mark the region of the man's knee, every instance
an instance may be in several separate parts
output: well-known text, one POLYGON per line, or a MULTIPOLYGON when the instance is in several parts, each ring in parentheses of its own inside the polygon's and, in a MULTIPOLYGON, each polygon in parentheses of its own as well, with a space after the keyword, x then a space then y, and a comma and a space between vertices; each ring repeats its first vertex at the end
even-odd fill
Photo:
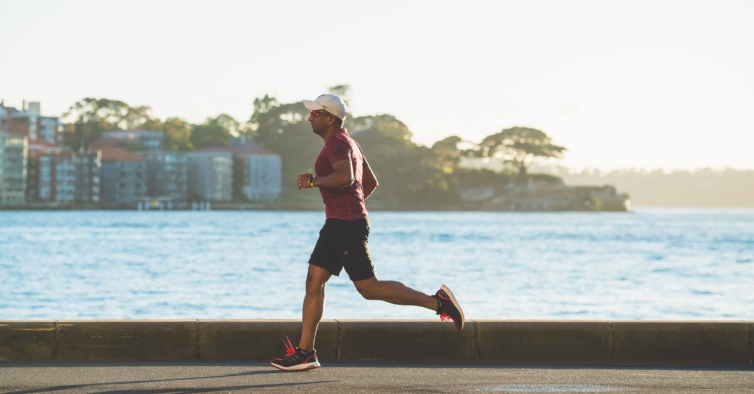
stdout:
POLYGON ((372 288, 360 288, 356 290, 360 291, 359 292, 363 297, 364 298, 368 300, 374 300, 378 299, 378 298, 376 294, 372 288))
POLYGON ((305 284, 307 294, 314 294, 322 292, 324 289, 327 281, 312 275, 311 273, 308 273, 306 279, 306 286, 305 284))

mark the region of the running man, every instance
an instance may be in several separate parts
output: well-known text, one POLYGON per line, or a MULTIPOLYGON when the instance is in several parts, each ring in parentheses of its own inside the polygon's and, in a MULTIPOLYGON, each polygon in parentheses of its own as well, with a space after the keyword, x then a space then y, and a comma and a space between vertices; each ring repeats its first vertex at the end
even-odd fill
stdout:
POLYGON ((337 95, 323 94, 313 101, 304 100, 304 104, 311 112, 309 119, 313 132, 323 138, 324 145, 315 162, 315 175, 307 173, 298 175, 297 185, 299 190, 318 187, 325 205, 326 220, 310 258, 302 314, 302 332, 299 345, 294 348, 288 339, 286 343, 287 352, 286 357, 272 360, 271 365, 282 370, 290 371, 316 368, 320 367, 314 346, 317 327, 323 315, 325 299, 325 285, 332 275, 338 276, 344 268, 360 294, 367 300, 380 300, 395 304, 420 306, 437 312, 443 322, 452 320, 458 330, 462 330, 465 322, 463 313, 452 292, 444 285, 433 295, 427 295, 410 288, 400 282, 379 280, 375 275, 368 247, 368 238, 370 227, 364 202, 379 185, 359 145, 349 135, 343 125, 347 112, 344 102, 337 95))

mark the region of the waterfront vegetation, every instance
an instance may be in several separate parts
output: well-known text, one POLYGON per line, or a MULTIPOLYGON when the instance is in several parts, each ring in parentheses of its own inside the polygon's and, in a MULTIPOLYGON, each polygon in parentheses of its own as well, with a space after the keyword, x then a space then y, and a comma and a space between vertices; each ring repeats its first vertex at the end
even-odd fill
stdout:
MULTIPOLYGON (((632 169, 608 172, 589 170, 574 173, 565 168, 553 166, 545 169, 537 165, 536 158, 559 157, 565 149, 552 143, 544 132, 530 128, 514 127, 489 136, 477 143, 452 136, 436 142, 430 147, 413 143, 410 129, 391 114, 347 117, 345 125, 361 146, 381 181, 380 191, 370 199, 370 207, 390 209, 449 209, 464 208, 463 195, 485 190, 500 194, 511 190, 507 186, 522 180, 545 184, 594 185, 614 185, 619 192, 630 192, 633 206, 692 207, 754 207, 754 171, 730 169, 718 170, 672 171, 632 169), (492 157, 508 160, 508 164, 497 171, 470 168, 461 162, 492 157), (514 136, 534 136, 532 143, 514 136)), ((101 136, 104 131, 123 129, 145 129, 162 131, 164 135, 163 149, 185 151, 216 146, 227 146, 233 136, 251 137, 258 144, 281 155, 283 163, 283 179, 294 179, 299 172, 310 171, 321 146, 321 140, 311 132, 307 119, 308 112, 301 103, 280 103, 274 97, 264 96, 254 100, 254 114, 245 122, 223 114, 199 124, 191 124, 174 116, 163 120, 154 117, 148 106, 132 106, 116 100, 86 98, 74 104, 66 115, 69 122, 65 127, 66 144, 74 149, 101 136)), ((315 205, 322 204, 317 194, 297 192, 292 182, 284 182, 280 202, 315 205)), ((347 95, 347 87, 341 86, 332 89, 342 95, 347 95)))
MULTIPOLYGON (((496 189, 514 182, 522 183, 528 180, 545 178, 558 182, 557 178, 541 175, 529 176, 525 170, 539 158, 560 157, 565 148, 553 144, 544 132, 532 128, 514 127, 489 136, 479 143, 463 140, 455 135, 441 140, 429 147, 414 143, 410 129, 392 114, 352 116, 346 119, 345 126, 362 147, 371 165, 379 176, 381 184, 380 193, 375 194, 374 203, 384 208, 460 206, 462 191, 465 187, 491 186, 496 189), (459 165, 463 157, 503 159, 510 165, 501 172, 463 168, 459 165)), ((228 146, 231 137, 248 136, 259 145, 280 155, 283 163, 283 179, 294 179, 298 173, 312 170, 314 160, 321 148, 321 139, 312 133, 308 121, 309 112, 300 102, 281 103, 273 97, 265 95, 254 100, 254 113, 248 121, 242 122, 224 114, 193 125, 180 118, 173 117, 162 120, 154 117, 149 106, 133 106, 118 100, 86 98, 74 104, 65 115, 70 121, 65 127, 64 141, 74 150, 101 136, 105 130, 155 130, 164 132, 164 149, 187 151, 209 147, 228 146)), ((293 184, 284 182, 282 200, 296 199, 293 184)), ((347 86, 332 87, 334 92, 347 96, 347 86)))

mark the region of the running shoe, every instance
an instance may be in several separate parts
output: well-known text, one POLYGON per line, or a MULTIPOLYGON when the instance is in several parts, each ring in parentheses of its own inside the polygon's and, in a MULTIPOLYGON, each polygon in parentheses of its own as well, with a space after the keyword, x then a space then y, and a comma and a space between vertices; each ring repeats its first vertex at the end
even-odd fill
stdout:
POLYGON ((271 361, 271 365, 276 368, 285 371, 298 371, 319 368, 320 366, 316 354, 316 350, 309 352, 305 352, 297 347, 293 347, 289 339, 286 336, 286 342, 284 342, 286 349, 286 356, 283 358, 276 358, 271 361))
POLYGON ((441 287, 433 297, 440 301, 437 311, 441 321, 453 321, 457 330, 463 330, 465 323, 465 318, 461 308, 453 294, 447 286, 443 285, 441 287))

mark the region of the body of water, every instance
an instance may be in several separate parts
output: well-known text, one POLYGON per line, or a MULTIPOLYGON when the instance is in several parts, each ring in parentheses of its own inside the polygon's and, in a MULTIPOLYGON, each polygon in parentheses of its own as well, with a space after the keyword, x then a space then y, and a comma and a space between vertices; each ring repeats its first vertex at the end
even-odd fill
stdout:
MULTIPOLYGON (((469 319, 754 319, 754 210, 658 210, 617 213, 382 212, 372 212, 370 246, 378 278, 397 280, 426 293, 434 293, 443 282, 454 291, 469 319)), ((0 320, 33 319, 300 318, 308 259, 325 216, 320 212, 222 211, 204 212, 66 211, 0 211, 0 320)), ((432 311, 361 299, 344 272, 328 283, 325 318, 435 318, 432 311)))

